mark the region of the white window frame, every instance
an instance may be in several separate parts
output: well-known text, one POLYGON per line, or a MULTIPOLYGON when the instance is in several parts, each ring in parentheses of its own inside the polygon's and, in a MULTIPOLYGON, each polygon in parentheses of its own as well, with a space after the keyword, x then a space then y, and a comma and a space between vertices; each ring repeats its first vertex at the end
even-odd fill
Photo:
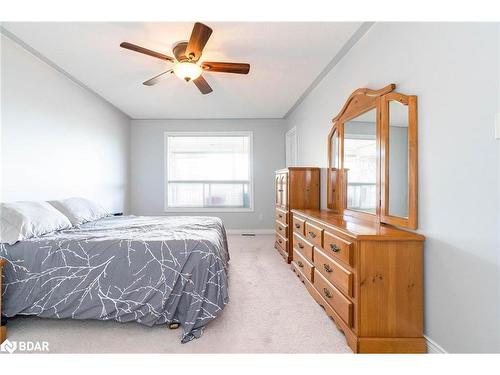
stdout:
POLYGON ((254 212, 254 186, 253 163, 253 131, 208 131, 204 132, 196 131, 179 132, 173 131, 164 132, 164 212, 189 212, 193 213, 222 212, 254 212), (168 185, 169 181, 168 176, 168 136, 247 136, 249 139, 249 161, 250 177, 249 184, 250 206, 247 208, 242 208, 230 207, 226 208, 198 207, 168 207, 168 185))

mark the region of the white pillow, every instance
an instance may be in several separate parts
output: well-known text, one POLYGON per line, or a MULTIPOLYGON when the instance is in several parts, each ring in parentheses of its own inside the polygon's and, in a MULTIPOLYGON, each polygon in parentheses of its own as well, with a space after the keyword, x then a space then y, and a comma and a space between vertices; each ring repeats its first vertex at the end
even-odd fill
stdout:
POLYGON ((110 214, 102 207, 96 203, 84 198, 76 197, 68 198, 68 199, 52 201, 48 202, 68 218, 71 223, 75 226, 91 221, 97 220, 110 214))
POLYGON ((71 228, 71 224, 67 217, 66 217, 46 202, 14 202, 10 203, 0 203, 0 242, 12 245, 18 241, 20 241, 55 231, 71 228))

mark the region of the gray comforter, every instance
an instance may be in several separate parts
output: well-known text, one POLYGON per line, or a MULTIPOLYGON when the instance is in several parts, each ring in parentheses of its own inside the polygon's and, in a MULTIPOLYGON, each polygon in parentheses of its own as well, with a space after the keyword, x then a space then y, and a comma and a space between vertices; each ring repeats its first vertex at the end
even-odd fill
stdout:
POLYGON ((4 269, 3 314, 9 317, 19 314, 53 318, 116 320, 122 322, 135 321, 149 326, 179 321, 183 328, 182 343, 200 336, 205 325, 218 316, 228 302, 227 277, 229 256, 224 226, 219 218, 207 217, 144 217, 126 216, 121 217, 110 217, 84 224, 79 228, 54 233, 10 245, 0 244, 0 256, 8 261, 4 269))

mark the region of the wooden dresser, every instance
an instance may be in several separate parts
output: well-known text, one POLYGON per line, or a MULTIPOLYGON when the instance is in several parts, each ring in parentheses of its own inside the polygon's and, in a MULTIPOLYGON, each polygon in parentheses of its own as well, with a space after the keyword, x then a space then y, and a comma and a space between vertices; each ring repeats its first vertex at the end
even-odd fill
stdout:
MULTIPOLYGON (((6 263, 5 260, 1 259, 0 260, 0 318, 1 320, 2 304, 2 269, 5 263, 6 263)), ((0 326, 0 345, 6 338, 6 326, 2 326, 4 325, 0 326)))
POLYGON ((293 259, 291 267, 313 297, 344 333, 348 344, 355 353, 419 353, 427 351, 423 335, 423 236, 386 225, 339 215, 326 210, 292 210, 292 248, 293 259))
POLYGON ((292 244, 292 230, 289 229, 291 216, 290 209, 303 209, 308 208, 315 209, 319 209, 320 183, 320 169, 309 167, 290 167, 288 168, 276 171, 275 180, 275 203, 276 207, 275 218, 276 240, 275 247, 285 260, 290 263, 292 259, 291 242, 292 244))

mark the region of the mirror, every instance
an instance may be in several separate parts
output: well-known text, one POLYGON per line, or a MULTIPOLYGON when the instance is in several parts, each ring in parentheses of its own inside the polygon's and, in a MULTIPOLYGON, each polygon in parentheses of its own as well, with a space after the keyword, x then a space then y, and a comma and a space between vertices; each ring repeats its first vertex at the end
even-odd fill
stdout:
POLYGON ((367 112, 344 123, 343 166, 347 185, 346 208, 350 210, 360 211, 375 214, 377 206, 377 110, 374 108, 367 112))
POLYGON ((417 174, 418 170, 417 119, 417 97, 393 92, 382 96, 381 101, 381 222, 412 229, 417 229, 418 191, 418 181, 417 174))
POLYGON ((409 158, 408 149, 408 106, 396 101, 389 101, 388 123, 389 127, 388 136, 389 157, 388 158, 388 211, 389 215, 398 217, 407 218, 409 209, 408 204, 408 182, 409 178, 408 173, 409 158))
POLYGON ((396 85, 390 84, 378 90, 363 88, 355 90, 347 99, 337 116, 332 119, 332 127, 328 136, 327 207, 337 214, 350 216, 369 221, 413 229, 417 229, 418 220, 418 188, 417 97, 394 92, 396 85))

